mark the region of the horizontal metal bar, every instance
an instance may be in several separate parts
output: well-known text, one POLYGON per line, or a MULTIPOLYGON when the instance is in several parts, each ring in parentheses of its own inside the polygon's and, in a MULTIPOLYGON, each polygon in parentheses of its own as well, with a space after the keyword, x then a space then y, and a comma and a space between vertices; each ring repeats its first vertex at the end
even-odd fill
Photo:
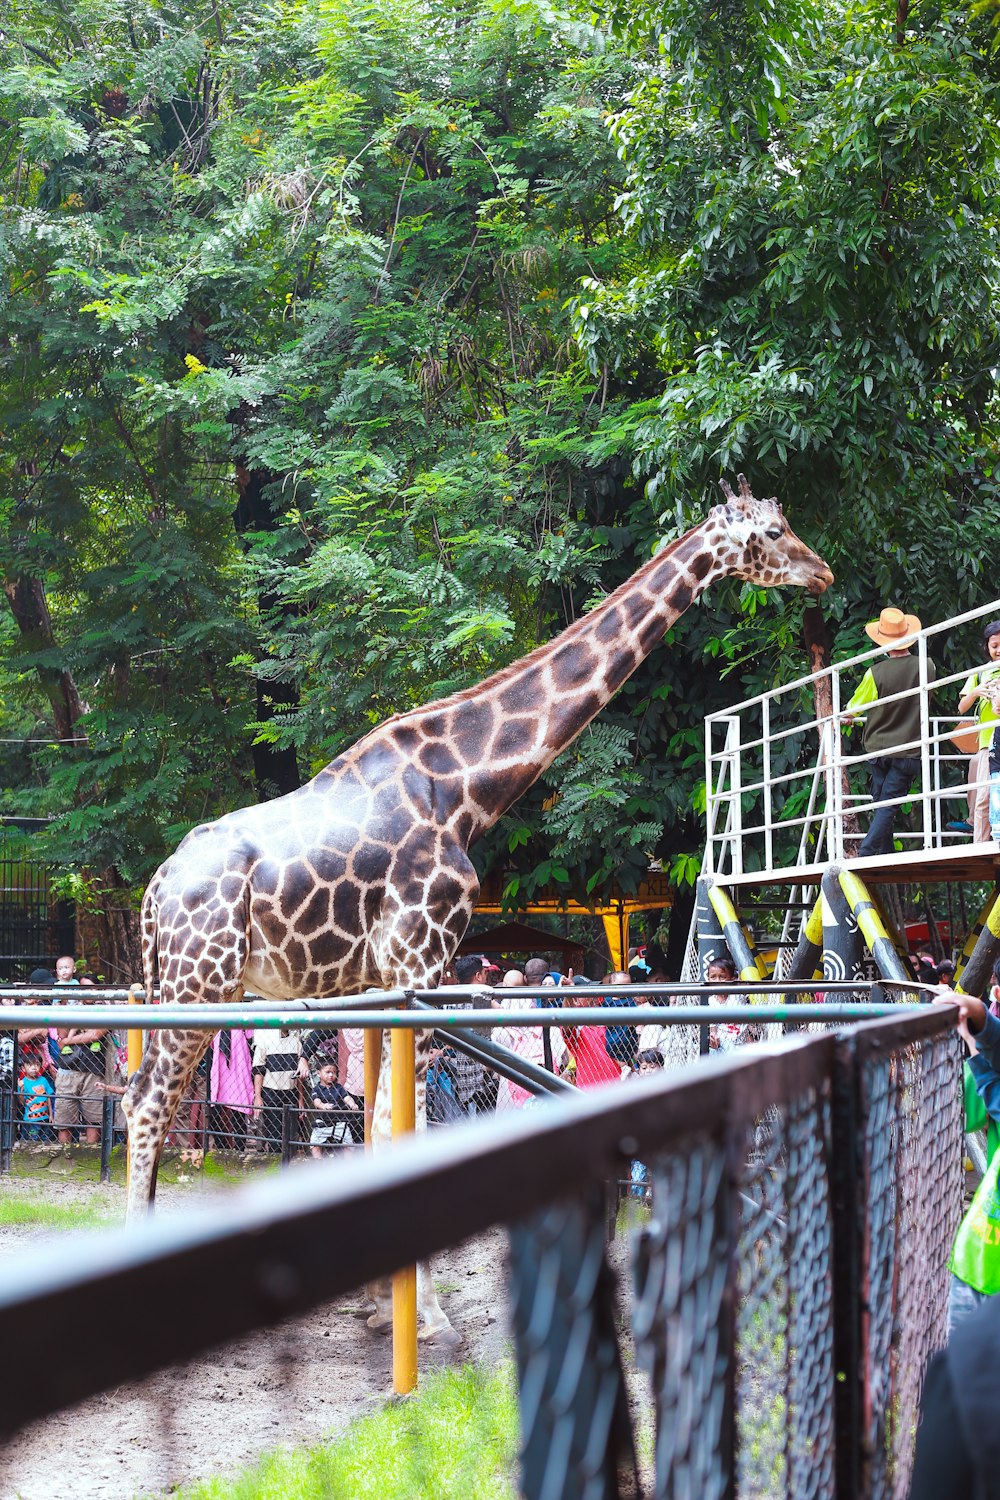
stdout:
MULTIPOLYGON (((408 1005, 412 1002, 434 1001, 444 1005, 476 999, 538 998, 550 1001, 558 995, 613 991, 616 996, 703 994, 714 992, 718 987, 702 982, 666 981, 613 985, 594 980, 583 984, 498 985, 450 985, 432 989, 369 991, 359 996, 329 997, 302 997, 281 1001, 247 994, 241 1002, 216 1002, 200 1005, 186 1003, 176 1009, 198 1013, 201 1009, 222 1016, 246 1012, 248 1005, 254 1013, 266 1014, 269 1010, 286 1014, 302 1014, 304 1022, 316 1012, 333 1007, 354 1010, 380 1008, 392 1004, 408 1005)), ((73 1003, 91 1013, 98 999, 124 998, 128 993, 95 986, 73 991, 74 1001, 62 1001, 52 1012, 62 1017, 73 1003), (82 995, 93 996, 94 1000, 79 999, 82 995)), ((763 984, 742 985, 739 980, 727 985, 729 991, 759 992, 762 987, 777 993, 800 986, 785 980, 770 980, 763 984)), ((51 990, 27 990, 18 986, 0 985, 0 1002, 53 995, 51 990)), ((828 991, 864 989, 867 982, 830 981, 823 987, 828 991)), ((141 1003, 122 1007, 118 1013, 125 1017, 144 1014, 151 1009, 141 1003)), ((156 1010, 166 1009, 153 1002, 156 1010)), ((34 1013, 42 1007, 32 1006, 34 1013)))
MULTIPOLYGON (((676 1005, 535 1007, 522 1009, 386 1011, 325 1010, 307 1018, 299 1012, 273 1012, 262 1018, 235 1007, 161 1007, 124 1010, 95 1006, 53 1011, 34 1006, 29 1012, 0 1008, 0 1030, 27 1029, 26 1019, 33 1018, 58 1028, 215 1031, 228 1027, 239 1029, 395 1029, 457 1031, 472 1026, 493 1028, 505 1026, 571 1027, 629 1024, 699 1024, 738 1011, 755 1020, 766 1020, 768 1010, 775 1010, 774 1019, 784 1019, 784 1007, 749 1002, 743 1005, 676 1005)), ((874 1002, 794 1004, 795 1019, 855 1019, 896 1014, 905 1002, 879 1000, 874 1002)), ((833 988, 821 980, 810 983, 800 981, 783 985, 782 994, 829 993, 833 988)), ((740 989, 745 994, 774 993, 765 982, 740 989)), ((867 986, 862 982, 841 984, 840 989, 854 994, 867 986)), ((923 988, 938 993, 935 987, 907 981, 905 988, 916 992, 923 988)), ((733 995, 738 987, 726 984, 726 993, 733 995)))
POLYGON ((957 1018, 957 1004, 938 1004, 913 1008, 908 1011, 905 1024, 899 1015, 885 1019, 876 1019, 860 1024, 851 1033, 857 1056, 861 1057, 876 1052, 885 1052, 954 1030, 957 1018))
POLYGON ((0 1438, 100 1390, 121 1386, 259 1328, 270 1327, 494 1226, 509 1222, 618 1176, 625 1162, 702 1132, 712 1135, 748 1124, 774 1103, 819 1091, 832 1072, 834 1037, 792 1039, 779 1050, 706 1059, 696 1070, 588 1091, 505 1116, 500 1130, 496 1120, 464 1124, 393 1144, 390 1152, 292 1168, 281 1177, 228 1192, 214 1203, 147 1223, 38 1246, 6 1260, 0 1292, 0 1326, 17 1359, 0 1361, 0 1438), (158 1317, 138 1338, 128 1319, 104 1316, 114 1306, 184 1307, 184 1317, 158 1317), (44 1327, 60 1329, 58 1360, 37 1331, 44 1327))
MULTIPOLYGON (((445 1031, 437 1029, 434 1034, 436 1040, 461 1052, 526 1088, 533 1094, 571 1092, 575 1086, 528 1059, 496 1043, 494 1039, 476 1035, 462 1027, 454 1026, 445 1031)), ((423 1002, 415 1002, 419 1008, 430 1011, 434 1008, 423 1002)))
MULTIPOLYGON (((55 1004, 66 1007, 72 1004, 92 1004, 98 1000, 128 1002, 132 1004, 132 995, 145 995, 142 986, 136 985, 128 988, 96 985, 41 986, 0 984, 0 1002, 6 999, 49 999, 55 1004), (94 997, 84 1001, 84 996, 94 997)), ((349 998, 352 1008, 376 1008, 391 1004, 405 1004, 414 992, 403 989, 368 991, 349 998)), ((331 997, 302 997, 276 1002, 247 990, 241 1003, 265 1006, 278 1004, 284 1007, 308 1009, 312 1007, 327 1005, 331 997)), ((449 987, 449 993, 457 996, 469 992, 470 987, 449 987)), ((160 987, 154 984, 153 991, 154 997, 160 994, 160 987)), ((141 1006, 142 1000, 134 1008, 141 1006)))

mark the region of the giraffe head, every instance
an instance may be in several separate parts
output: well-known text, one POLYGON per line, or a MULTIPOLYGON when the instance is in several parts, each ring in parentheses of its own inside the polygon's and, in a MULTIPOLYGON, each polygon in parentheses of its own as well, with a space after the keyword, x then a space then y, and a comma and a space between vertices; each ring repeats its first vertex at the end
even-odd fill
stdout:
POLYGON ((804 587, 811 593, 819 595, 833 582, 833 574, 827 564, 792 532, 775 497, 759 500, 754 498, 744 474, 738 474, 739 494, 734 494, 725 478, 719 482, 726 502, 714 508, 710 515, 721 523, 726 539, 735 553, 729 570, 732 575, 764 587, 787 584, 804 587))

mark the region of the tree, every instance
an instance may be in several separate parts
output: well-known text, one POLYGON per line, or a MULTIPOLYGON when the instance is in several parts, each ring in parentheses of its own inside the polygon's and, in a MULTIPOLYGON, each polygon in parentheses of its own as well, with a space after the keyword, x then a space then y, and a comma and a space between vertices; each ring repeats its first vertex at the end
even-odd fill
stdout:
MULTIPOLYGON (((4 648, 9 713, 85 743, 33 749, 31 774, 4 795, 8 809, 54 812, 46 849, 65 871, 96 870, 134 892, 190 825, 311 773, 387 714, 478 679, 550 636, 708 508, 719 476, 745 467, 757 493, 777 492, 840 577, 828 620, 837 651, 859 646, 862 622, 893 597, 939 619, 985 597, 994 432, 996 122, 987 51, 965 13, 761 5, 617 7, 613 34, 543 0, 464 7, 401 0, 216 3, 199 20, 179 5, 87 0, 71 9, 23 2, 0 40, 0 172, 5 231, 0 346, 0 415, 19 443, 0 463, 0 559, 13 635, 4 648)), ((802 601, 726 585, 691 610, 596 723, 489 836, 476 858, 507 871, 512 901, 549 881, 581 892, 638 881, 653 855, 687 881, 700 860, 703 714, 773 683, 802 639, 802 601)))

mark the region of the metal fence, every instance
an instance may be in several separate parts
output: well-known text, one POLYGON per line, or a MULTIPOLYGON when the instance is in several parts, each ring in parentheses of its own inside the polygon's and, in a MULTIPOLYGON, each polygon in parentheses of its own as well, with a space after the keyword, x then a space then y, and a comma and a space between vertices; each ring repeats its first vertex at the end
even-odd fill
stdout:
POLYGON ((833 1033, 728 1054, 688 1069, 548 1101, 531 1110, 434 1134, 373 1159, 356 1154, 333 1170, 301 1171, 226 1196, 224 1210, 108 1233, 69 1258, 54 1249, 8 1264, 0 1294, 0 1321, 19 1360, 0 1366, 0 1431, 10 1434, 66 1404, 285 1319, 498 1224, 508 1225, 511 1322, 519 1376, 522 1438, 521 1490, 530 1500, 601 1500, 641 1492, 666 1500, 767 1497, 879 1500, 906 1495, 921 1385, 929 1353, 944 1342, 948 1252, 961 1208, 961 1073, 954 1007, 929 1006, 833 1033), (629 1245, 625 1326, 607 1241, 606 1185, 638 1161, 646 1170, 651 1212, 629 1245), (107 1321, 97 1345, 87 1332, 110 1293, 120 1306, 184 1307, 185 1317, 158 1316, 136 1333, 124 1318, 107 1321), (625 1372, 633 1354, 649 1380, 645 1397, 627 1396, 625 1372), (47 1325, 61 1328, 58 1368, 35 1333, 47 1325), (644 1466, 637 1430, 652 1421, 653 1464, 644 1466))
MULTIPOLYGON (((715 1009, 712 1022, 683 1019, 677 1007, 686 997, 675 985, 537 989, 534 1000, 521 990, 476 990, 478 1002, 495 1004, 499 1013, 481 1015, 471 1034, 472 1048, 444 1032, 435 1041, 426 1078, 426 1119, 431 1127, 523 1108, 550 1078, 549 1089, 589 1088, 687 1064, 716 1047, 779 1037, 782 1023, 761 1024, 757 1008, 739 1021, 715 1009)), ((261 1028, 256 1006, 236 1012, 241 1024, 218 1029, 176 1113, 166 1144, 168 1152, 197 1163, 210 1153, 278 1155, 285 1166, 300 1155, 326 1156, 363 1143, 364 1023, 354 1011, 351 1026, 309 1025, 308 1014, 289 1016, 286 1029, 261 1028)), ((112 1148, 124 1140, 124 1121, 116 1102, 127 1081, 127 1028, 136 1011, 119 1005, 103 1013, 107 1028, 85 1047, 73 1044, 73 1016, 93 1035, 93 1007, 124 998, 126 990, 97 986, 43 989, 0 988, 0 1004, 11 1004, 20 1024, 0 1036, 0 1174, 9 1169, 11 1150, 100 1145, 102 1178, 108 1180, 112 1148), (66 1015, 65 1028, 47 1023, 66 1015), (58 1006, 47 1014, 37 1006, 58 1006)), ((453 1002, 453 988, 426 993, 450 1004, 449 1020, 460 1023, 471 998, 453 1002)), ((830 985, 822 1015, 827 1025, 852 1013, 833 1009, 838 987, 830 985)), ((695 1003, 706 1000, 705 987, 688 986, 695 1003)), ((783 1002, 785 986, 776 985, 773 998, 783 1002)), ((746 988, 733 985, 734 1000, 746 988)), ((218 1007, 208 1010, 217 1024, 218 1007)))

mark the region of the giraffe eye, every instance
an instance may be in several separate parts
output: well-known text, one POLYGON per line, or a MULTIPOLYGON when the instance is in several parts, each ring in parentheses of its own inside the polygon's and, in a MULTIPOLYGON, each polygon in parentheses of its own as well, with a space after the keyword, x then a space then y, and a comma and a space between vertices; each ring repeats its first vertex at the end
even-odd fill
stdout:
POLYGON ((767 529, 765 533, 767 538, 773 541, 779 540, 783 534, 781 528, 775 527, 767 529))

